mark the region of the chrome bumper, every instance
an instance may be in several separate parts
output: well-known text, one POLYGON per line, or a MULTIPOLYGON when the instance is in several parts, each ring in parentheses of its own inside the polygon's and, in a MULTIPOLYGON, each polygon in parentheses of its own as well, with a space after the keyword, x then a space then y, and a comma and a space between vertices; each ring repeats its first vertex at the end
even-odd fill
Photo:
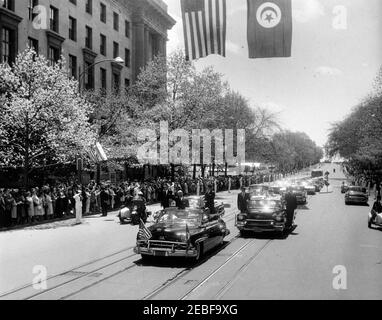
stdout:
POLYGON ((174 247, 180 245, 187 246, 187 243, 180 243, 160 241, 155 241, 155 243, 160 243, 169 247, 164 248, 152 245, 151 241, 146 242, 142 242, 145 244, 138 243, 134 250, 135 253, 138 254, 150 256, 165 257, 179 257, 192 258, 197 257, 198 253, 196 249, 192 247, 188 249, 177 249, 174 247))

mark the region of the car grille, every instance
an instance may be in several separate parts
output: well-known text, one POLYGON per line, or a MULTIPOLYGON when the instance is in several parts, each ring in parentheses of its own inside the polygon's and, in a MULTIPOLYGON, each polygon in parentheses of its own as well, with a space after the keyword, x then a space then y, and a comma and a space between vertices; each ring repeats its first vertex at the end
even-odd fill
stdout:
POLYGON ((163 241, 147 241, 149 242, 141 243, 141 247, 142 246, 155 250, 155 249, 170 250, 185 250, 187 249, 187 245, 186 243, 182 243, 163 241))
POLYGON ((275 222, 272 220, 247 220, 247 226, 254 226, 252 227, 261 226, 269 226, 273 224, 275 222))

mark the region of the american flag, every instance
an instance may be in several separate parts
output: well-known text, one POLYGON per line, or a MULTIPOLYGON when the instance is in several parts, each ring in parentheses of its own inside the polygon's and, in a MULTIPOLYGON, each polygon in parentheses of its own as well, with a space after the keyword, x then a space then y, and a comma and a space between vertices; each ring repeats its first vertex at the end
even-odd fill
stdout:
POLYGON ((181 0, 182 14, 186 53, 186 60, 193 60, 205 57, 211 54, 217 54, 225 56, 226 34, 226 0, 181 0))
POLYGON ((138 240, 150 240, 152 238, 152 234, 148 228, 147 228, 141 218, 140 223, 138 235, 138 240))

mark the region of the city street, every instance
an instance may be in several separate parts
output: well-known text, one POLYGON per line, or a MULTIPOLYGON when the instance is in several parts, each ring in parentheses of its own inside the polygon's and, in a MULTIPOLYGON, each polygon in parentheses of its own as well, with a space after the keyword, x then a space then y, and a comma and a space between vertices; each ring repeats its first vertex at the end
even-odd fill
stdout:
MULTIPOLYGON (((224 218, 231 232, 223 246, 208 254, 199 264, 177 259, 162 259, 148 263, 143 263, 140 256, 133 253, 138 226, 120 225, 116 212, 104 217, 97 216, 85 218, 80 226, 71 220, 0 233, 0 299, 119 299, 190 299, 194 300, 215 299, 238 299, 382 299, 382 230, 372 230, 367 228, 367 217, 370 207, 362 206, 346 206, 339 187, 345 178, 338 165, 323 165, 322 169, 330 172, 330 186, 327 193, 325 187, 320 194, 309 196, 308 205, 299 207, 296 220, 297 228, 286 239, 276 238, 271 234, 254 235, 247 238, 239 238, 235 223, 237 191, 230 193, 226 192, 218 194, 217 201, 225 203, 226 213, 224 218), (33 279, 42 271, 41 266, 47 270, 47 289, 37 289, 32 286, 33 279), (341 273, 343 290, 337 290, 335 284, 339 269, 341 273)), ((372 195, 368 201, 371 207, 375 199, 372 195)), ((155 212, 160 206, 152 206, 149 210, 155 212)))

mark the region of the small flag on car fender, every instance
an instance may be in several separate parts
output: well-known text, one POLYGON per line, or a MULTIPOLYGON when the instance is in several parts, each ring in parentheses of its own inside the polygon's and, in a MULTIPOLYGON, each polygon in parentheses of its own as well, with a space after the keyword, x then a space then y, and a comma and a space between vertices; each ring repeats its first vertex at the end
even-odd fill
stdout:
POLYGON ((152 238, 152 234, 148 228, 147 228, 141 218, 140 221, 138 236, 138 240, 150 240, 152 238))
POLYGON ((247 34, 249 51, 249 58, 261 58, 284 57, 291 57, 292 37, 292 7, 291 0, 275 0, 271 1, 261 0, 247 0, 248 10, 247 34))

